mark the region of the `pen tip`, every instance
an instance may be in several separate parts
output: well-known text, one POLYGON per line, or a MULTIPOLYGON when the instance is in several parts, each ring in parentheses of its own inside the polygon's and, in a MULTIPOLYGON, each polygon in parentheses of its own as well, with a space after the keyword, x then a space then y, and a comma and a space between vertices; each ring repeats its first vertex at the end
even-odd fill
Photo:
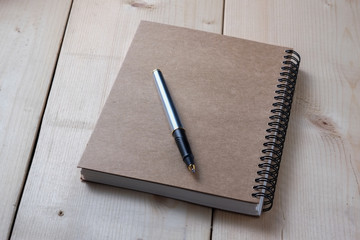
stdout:
POLYGON ((196 171, 195 165, 194 164, 190 164, 189 166, 188 164, 188 170, 192 172, 193 173, 197 172, 196 171))

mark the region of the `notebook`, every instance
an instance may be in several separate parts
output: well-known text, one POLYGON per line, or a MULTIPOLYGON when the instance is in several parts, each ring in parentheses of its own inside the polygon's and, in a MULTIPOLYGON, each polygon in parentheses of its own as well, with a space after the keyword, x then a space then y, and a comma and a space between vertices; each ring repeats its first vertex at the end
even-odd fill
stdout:
POLYGON ((292 49, 211 33, 156 23, 141 21, 114 84, 79 164, 83 180, 116 186, 168 197, 219 209, 258 216, 272 207, 280 164, 300 60, 300 56, 292 49), (183 162, 172 135, 152 74, 154 68, 161 69, 187 135, 195 159, 196 173, 191 175, 183 162))

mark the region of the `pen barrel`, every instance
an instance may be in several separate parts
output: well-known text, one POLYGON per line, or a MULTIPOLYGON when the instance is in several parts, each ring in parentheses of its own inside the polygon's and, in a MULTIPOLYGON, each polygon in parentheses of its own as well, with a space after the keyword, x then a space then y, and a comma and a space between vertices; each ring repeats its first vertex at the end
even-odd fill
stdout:
POLYGON ((194 157, 191 150, 190 145, 187 139, 185 131, 183 128, 177 128, 179 129, 175 129, 172 134, 174 138, 176 143, 184 162, 188 167, 190 164, 194 164, 194 157))
POLYGON ((153 74, 158 92, 170 125, 171 130, 177 146, 184 162, 188 167, 189 170, 195 173, 194 157, 191 150, 190 145, 187 138, 179 117, 174 104, 171 98, 169 91, 167 87, 163 76, 160 70, 156 69, 153 72, 153 74))
POLYGON ((179 117, 172 99, 171 97, 168 89, 163 76, 160 70, 156 69, 153 72, 153 74, 158 92, 165 111, 171 130, 172 131, 179 128, 183 128, 179 117))

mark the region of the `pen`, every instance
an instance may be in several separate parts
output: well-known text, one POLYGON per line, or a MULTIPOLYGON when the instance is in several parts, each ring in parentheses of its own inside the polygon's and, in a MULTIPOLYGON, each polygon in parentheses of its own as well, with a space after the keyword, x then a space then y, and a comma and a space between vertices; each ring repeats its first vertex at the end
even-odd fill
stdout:
POLYGON ((158 69, 154 69, 153 74, 158 92, 160 96, 167 117, 172 131, 172 135, 174 138, 183 160, 187 167, 190 172, 195 173, 194 155, 193 155, 183 127, 177 112, 174 104, 172 100, 168 89, 165 83, 165 80, 160 70, 158 69))

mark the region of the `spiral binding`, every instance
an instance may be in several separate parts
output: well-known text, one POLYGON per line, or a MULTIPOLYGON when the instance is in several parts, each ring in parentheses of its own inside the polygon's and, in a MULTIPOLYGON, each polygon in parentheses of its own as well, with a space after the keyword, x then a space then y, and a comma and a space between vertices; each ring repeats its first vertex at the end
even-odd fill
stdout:
POLYGON ((277 95, 273 98, 277 101, 271 105, 276 108, 271 110, 272 115, 269 117, 271 121, 267 124, 271 127, 265 131, 269 134, 265 136, 266 142, 263 144, 266 148, 262 150, 263 156, 260 157, 261 163, 257 166, 261 169, 256 173, 260 176, 254 180, 259 184, 253 187, 256 192, 252 194, 253 197, 258 198, 264 197, 263 207, 262 211, 268 211, 272 208, 276 185, 285 139, 290 113, 298 71, 301 59, 299 54, 293 50, 286 50, 287 55, 284 56, 282 71, 280 74, 281 78, 278 79, 279 84, 277 86, 278 90, 274 91, 277 95))

